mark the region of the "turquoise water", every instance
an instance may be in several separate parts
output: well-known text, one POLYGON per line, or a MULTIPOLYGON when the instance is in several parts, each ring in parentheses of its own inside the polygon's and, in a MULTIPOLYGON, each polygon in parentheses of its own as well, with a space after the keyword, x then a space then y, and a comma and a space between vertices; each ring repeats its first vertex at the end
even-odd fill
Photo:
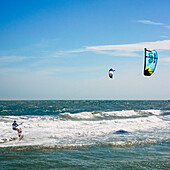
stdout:
POLYGON ((170 102, 166 101, 0 101, 0 124, 1 128, 0 135, 0 169, 55 169, 59 168, 64 169, 146 169, 170 169, 170 163, 169 147, 170 141, 170 102), (19 140, 16 132, 11 129, 11 125, 15 119, 19 123, 24 122, 21 126, 22 130, 24 136, 22 140, 19 140), (122 129, 121 133, 115 133, 122 129))

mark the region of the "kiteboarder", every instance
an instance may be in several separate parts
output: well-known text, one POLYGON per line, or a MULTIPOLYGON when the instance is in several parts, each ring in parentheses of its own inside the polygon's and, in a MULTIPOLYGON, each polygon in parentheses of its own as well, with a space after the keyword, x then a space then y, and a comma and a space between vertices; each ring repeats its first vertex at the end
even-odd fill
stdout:
POLYGON ((19 138, 21 135, 21 131, 22 133, 21 129, 17 128, 18 126, 22 124, 21 122, 21 124, 17 124, 15 120, 12 125, 12 129, 15 130, 17 130, 19 138))

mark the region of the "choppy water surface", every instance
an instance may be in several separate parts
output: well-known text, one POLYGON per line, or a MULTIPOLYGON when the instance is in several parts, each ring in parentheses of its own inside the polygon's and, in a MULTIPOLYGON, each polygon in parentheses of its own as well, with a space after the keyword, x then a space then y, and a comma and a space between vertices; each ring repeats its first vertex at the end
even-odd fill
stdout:
POLYGON ((0 169, 13 168, 29 169, 40 168, 98 168, 123 169, 127 168, 150 169, 165 169, 170 168, 169 152, 170 134, 170 102, 166 101, 0 101, 0 163, 0 169), (19 123, 24 122, 21 126, 24 136, 22 140, 19 140, 16 132, 12 130, 11 125, 15 119, 19 123))

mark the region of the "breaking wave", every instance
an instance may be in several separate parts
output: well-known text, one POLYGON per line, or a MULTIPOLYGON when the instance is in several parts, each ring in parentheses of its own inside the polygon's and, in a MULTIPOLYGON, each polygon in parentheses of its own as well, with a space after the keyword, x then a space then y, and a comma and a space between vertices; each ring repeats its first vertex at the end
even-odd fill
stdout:
POLYGON ((113 144, 113 146, 121 144, 123 139, 126 145, 131 144, 127 141, 136 141, 137 144, 140 141, 157 141, 169 139, 167 134, 170 130, 169 121, 162 119, 161 117, 165 112, 158 110, 137 110, 139 111, 131 110, 121 110, 123 111, 101 112, 84 112, 72 114, 70 113, 62 113, 58 115, 53 115, 37 116, 33 115, 15 116, 1 116, 0 123, 1 128, 0 135, 0 147, 21 146, 42 146, 46 145, 59 146, 67 146, 78 145, 83 146, 91 144, 106 143, 113 144), (22 140, 18 140, 17 136, 17 132, 12 130, 11 125, 14 119, 19 123, 23 122, 23 125, 21 126, 24 136, 22 140), (121 134, 114 133, 119 130, 123 130, 129 133, 121 134))

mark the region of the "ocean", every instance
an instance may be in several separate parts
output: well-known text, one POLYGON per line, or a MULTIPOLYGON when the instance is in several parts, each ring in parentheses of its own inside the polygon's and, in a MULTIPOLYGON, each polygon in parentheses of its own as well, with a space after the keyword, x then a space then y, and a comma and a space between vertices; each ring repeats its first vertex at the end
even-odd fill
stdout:
POLYGON ((95 100, 42 100, 28 101, 24 100, 22 101, 0 101, 0 169, 88 169, 170 169, 170 102, 166 101, 149 101, 95 100), (14 120, 23 124, 19 126, 22 130, 23 138, 20 140, 17 135, 17 132, 12 130, 12 124, 14 120))

